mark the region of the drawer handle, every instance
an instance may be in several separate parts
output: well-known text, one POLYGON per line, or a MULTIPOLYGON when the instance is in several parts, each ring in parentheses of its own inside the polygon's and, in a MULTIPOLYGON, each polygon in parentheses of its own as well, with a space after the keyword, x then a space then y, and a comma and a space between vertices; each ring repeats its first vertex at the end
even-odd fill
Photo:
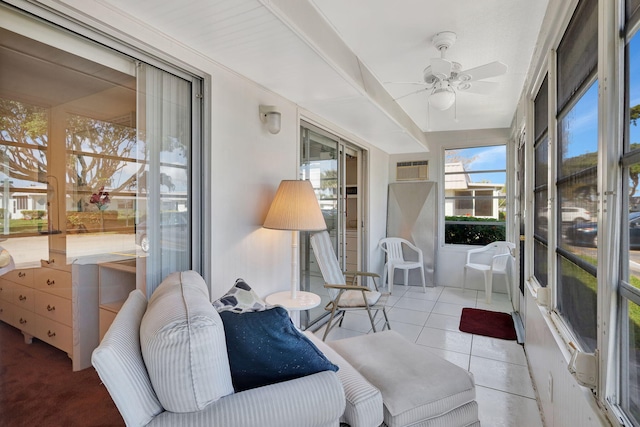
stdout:
POLYGON ((19 294, 19 299, 20 301, 24 301, 28 298, 26 296, 20 295, 19 294))
POLYGON ((55 280, 47 279, 47 284, 48 286, 52 286, 55 285, 55 280))
POLYGON ((20 318, 19 323, 24 325, 24 324, 28 323, 26 322, 28 321, 22 318, 20 318))
POLYGON ((19 272, 18 275, 18 277, 22 277, 21 278, 26 276, 26 273, 24 272, 19 272))
POLYGON ((53 306, 47 305, 47 309, 49 312, 54 311, 55 311, 55 306, 53 306))
POLYGON ((51 337, 55 337, 56 335, 56 333, 55 332, 51 332, 50 329, 47 334, 49 338, 50 337, 51 339, 51 337))

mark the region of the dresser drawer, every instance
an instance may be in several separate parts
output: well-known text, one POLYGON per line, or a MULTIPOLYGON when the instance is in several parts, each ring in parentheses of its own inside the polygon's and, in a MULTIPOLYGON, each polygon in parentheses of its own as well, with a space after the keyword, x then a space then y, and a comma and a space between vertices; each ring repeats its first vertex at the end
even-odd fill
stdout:
POLYGON ((72 347, 73 337, 72 328, 42 316, 36 316, 36 330, 34 335, 41 340, 62 350, 69 354, 72 354, 72 347))
POLYGON ((26 310, 30 311, 34 310, 35 297, 34 296, 34 289, 29 287, 15 284, 10 288, 10 300, 9 302, 26 310))
POLYGON ((28 311, 24 309, 14 306, 10 315, 10 319, 9 323, 21 330, 30 335, 35 335, 36 327, 36 316, 32 311, 28 311))
POLYGON ((70 299, 72 298, 72 288, 71 273, 66 271, 43 267, 35 270, 35 288, 39 290, 70 299))
POLYGON ((9 272, 3 275, 3 279, 7 280, 24 285, 24 286, 33 287, 34 279, 34 269, 17 269, 9 272))
POLYGON ((65 298, 55 295, 40 291, 35 291, 35 305, 34 310, 36 314, 68 326, 72 326, 72 304, 70 299, 65 298))
POLYGON ((0 278, 0 301, 11 301, 12 296, 11 295, 11 289, 16 286, 15 284, 11 282, 4 279, 0 278))
POLYGON ((0 300, 0 321, 2 321, 6 323, 11 323, 10 319, 12 319, 13 307, 13 305, 8 303, 4 300, 0 300))

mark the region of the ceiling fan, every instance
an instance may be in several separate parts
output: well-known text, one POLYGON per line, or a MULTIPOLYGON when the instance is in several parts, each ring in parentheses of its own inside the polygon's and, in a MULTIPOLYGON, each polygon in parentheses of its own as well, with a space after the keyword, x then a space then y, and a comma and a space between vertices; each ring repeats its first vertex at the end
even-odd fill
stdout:
POLYGON ((488 82, 480 80, 501 75, 507 73, 507 66, 499 61, 493 62, 463 71, 460 63, 452 61, 446 59, 446 52, 455 42, 457 38, 455 32, 445 31, 436 34, 432 40, 433 45, 440 51, 440 58, 432 58, 429 65, 423 71, 423 82, 416 82, 411 84, 425 85, 425 88, 407 94, 395 99, 396 100, 425 91, 429 91, 428 101, 430 106, 442 111, 449 109, 456 102, 456 92, 466 92, 482 94, 487 94, 496 88, 498 82, 488 82))

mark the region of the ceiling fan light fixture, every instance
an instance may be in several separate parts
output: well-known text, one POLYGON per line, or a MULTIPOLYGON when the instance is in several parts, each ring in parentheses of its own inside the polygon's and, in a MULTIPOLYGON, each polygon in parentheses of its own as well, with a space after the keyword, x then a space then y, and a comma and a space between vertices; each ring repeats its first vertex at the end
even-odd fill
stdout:
POLYGON ((441 111, 449 109, 453 105, 455 101, 455 94, 453 90, 449 87, 439 87, 434 90, 428 99, 429 105, 441 111))

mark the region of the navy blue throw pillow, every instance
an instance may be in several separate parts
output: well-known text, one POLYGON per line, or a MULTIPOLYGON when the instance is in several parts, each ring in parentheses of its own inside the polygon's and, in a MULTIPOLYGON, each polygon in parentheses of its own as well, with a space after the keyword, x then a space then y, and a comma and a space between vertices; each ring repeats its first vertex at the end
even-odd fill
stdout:
POLYGON ((306 337, 297 330, 291 321, 286 310, 280 306, 262 311, 239 313, 224 311, 220 313, 224 327, 232 380, 236 392, 289 380, 327 370, 337 371, 338 367, 330 362, 318 348, 306 337))

